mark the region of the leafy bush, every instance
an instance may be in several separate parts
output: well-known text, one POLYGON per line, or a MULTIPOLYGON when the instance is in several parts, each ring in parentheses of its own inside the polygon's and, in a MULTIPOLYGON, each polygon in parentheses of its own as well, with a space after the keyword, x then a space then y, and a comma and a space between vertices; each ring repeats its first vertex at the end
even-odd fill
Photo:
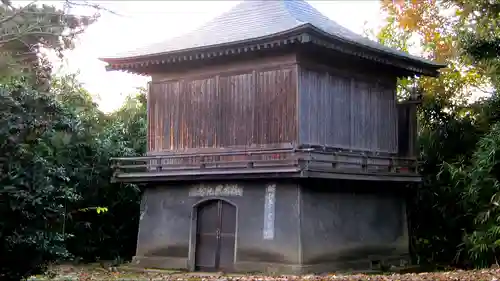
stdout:
POLYGON ((83 131, 78 118, 51 95, 34 91, 20 81, 13 81, 12 85, 0 85, 0 155, 1 159, 0 174, 0 212, 2 216, 0 222, 0 280, 18 280, 31 274, 41 271, 48 262, 71 256, 65 246, 65 239, 70 236, 64 230, 67 205, 81 198, 69 184, 71 171, 69 167, 65 165, 67 161, 64 157, 72 148, 69 144, 83 131))

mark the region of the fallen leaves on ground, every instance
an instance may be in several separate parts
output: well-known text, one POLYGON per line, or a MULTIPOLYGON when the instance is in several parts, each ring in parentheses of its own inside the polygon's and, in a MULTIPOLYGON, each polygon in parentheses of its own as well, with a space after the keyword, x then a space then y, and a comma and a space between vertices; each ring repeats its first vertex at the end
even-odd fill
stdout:
POLYGON ((274 281, 297 280, 311 281, 318 280, 353 281, 445 281, 451 280, 470 281, 500 281, 500 268, 495 268, 479 270, 470 270, 468 271, 460 270, 445 272, 412 273, 402 274, 384 274, 378 275, 356 274, 332 274, 295 276, 291 275, 278 275, 274 276, 258 275, 243 275, 199 273, 184 273, 155 270, 148 270, 144 272, 132 272, 128 270, 113 270, 86 266, 88 267, 69 267, 53 269, 51 271, 53 276, 48 275, 32 277, 28 280, 35 281, 49 280, 58 281, 89 281, 98 280, 102 281, 113 280, 135 280, 139 281, 144 280, 201 281, 226 281, 233 280, 248 281, 252 280, 259 281, 274 281))

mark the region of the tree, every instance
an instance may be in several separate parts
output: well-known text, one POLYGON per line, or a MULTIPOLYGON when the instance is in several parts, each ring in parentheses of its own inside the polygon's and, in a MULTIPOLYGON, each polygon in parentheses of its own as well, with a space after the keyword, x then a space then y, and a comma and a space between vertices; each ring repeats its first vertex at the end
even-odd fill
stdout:
POLYGON ((45 48, 60 53, 71 46, 72 38, 92 22, 90 18, 76 16, 50 6, 32 3, 23 7, 14 7, 9 1, 2 1, 0 8, 0 68, 2 75, 0 82, 0 113, 1 117, 0 142, 0 209, 2 216, 0 223, 0 280, 17 280, 43 270, 47 263, 70 256, 65 246, 65 240, 70 236, 65 230, 67 205, 79 200, 80 196, 70 183, 73 167, 65 156, 74 153, 75 143, 85 131, 78 115, 59 101, 46 85, 50 80, 50 66, 44 58, 41 49, 45 48))
MULTIPOLYGON (((96 21, 99 15, 98 13, 88 16, 75 15, 69 12, 69 8, 82 4, 66 1, 63 9, 58 9, 54 6, 48 5, 39 5, 36 0, 24 6, 16 7, 9 1, 3 0, 0 5, 0 46, 1 50, 0 59, 0 69, 2 75, 20 75, 34 79, 33 83, 41 84, 41 89, 46 89, 50 83, 51 66, 42 50, 50 50, 62 57, 63 51, 74 47, 74 41, 77 35, 81 34, 89 25, 96 21)), ((98 10, 98 6, 93 6, 98 10)))
MULTIPOLYGON (((410 217, 413 249, 419 262, 424 263, 466 266, 472 264, 482 266, 491 263, 492 259, 486 257, 489 253, 477 255, 477 246, 488 239, 471 239, 471 232, 477 237, 479 226, 475 221, 481 210, 468 199, 470 192, 481 192, 481 198, 491 198, 493 189, 489 188, 478 189, 475 183, 467 176, 481 161, 473 160, 486 153, 475 152, 476 144, 481 144, 490 127, 499 116, 498 108, 499 102, 495 97, 473 103, 470 99, 474 93, 484 92, 484 88, 497 78, 494 71, 486 71, 492 62, 491 57, 493 53, 484 49, 492 46, 490 40, 497 34, 498 4, 480 0, 468 1, 384 1, 381 6, 387 17, 387 23, 378 35, 379 42, 405 50, 413 50, 428 58, 448 65, 438 78, 420 77, 400 80, 399 94, 403 96, 408 85, 415 85, 424 92, 424 101, 419 110, 419 135, 424 183, 417 189, 413 200, 410 204, 410 217), (485 57, 491 58, 486 62, 485 57)), ((494 245, 488 240, 489 250, 494 245)))
POLYGON ((72 209, 79 209, 88 206, 107 206, 108 212, 99 216, 93 212, 78 212, 71 215, 71 222, 69 231, 75 235, 68 242, 68 248, 74 255, 82 258, 86 261, 93 261, 97 259, 116 260, 128 259, 135 253, 139 216, 140 190, 137 185, 129 184, 110 183, 112 172, 109 161, 110 157, 143 156, 146 148, 146 105, 144 91, 135 96, 129 96, 121 108, 107 116, 101 117, 101 121, 91 123, 100 125, 92 134, 93 139, 85 142, 91 147, 88 153, 89 160, 82 159, 80 168, 73 182, 80 184, 75 188, 83 198, 72 209))
POLYGON ((144 92, 128 98, 120 109, 109 115, 103 114, 92 100, 90 94, 82 88, 73 75, 52 78, 51 92, 39 92, 24 81, 14 78, 0 87, 0 155, 2 159, 0 167, 0 211, 3 215, 0 219, 0 279, 5 280, 16 280, 42 271, 48 263, 71 258, 82 258, 87 261, 130 258, 134 254, 138 225, 140 190, 138 186, 111 183, 112 170, 108 158, 122 156, 138 156, 144 154, 146 146, 146 106, 144 92), (105 207, 106 213, 100 212, 105 207))
POLYGON ((69 184, 71 170, 62 164, 66 161, 64 155, 70 153, 73 148, 70 144, 82 129, 75 115, 67 109, 51 95, 41 93, 28 87, 21 81, 14 80, 10 85, 0 85, 0 155, 2 159, 0 166, 0 187, 0 212, 2 216, 0 223, 0 279, 5 280, 18 280, 43 270, 47 263, 61 258, 65 258, 70 255, 63 244, 68 235, 64 230, 65 217, 67 204, 79 200, 79 196, 69 184))

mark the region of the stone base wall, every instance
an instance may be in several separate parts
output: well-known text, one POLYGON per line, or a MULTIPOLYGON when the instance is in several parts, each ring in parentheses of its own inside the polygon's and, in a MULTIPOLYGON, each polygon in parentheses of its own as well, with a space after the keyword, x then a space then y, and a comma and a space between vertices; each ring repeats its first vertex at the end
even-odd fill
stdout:
POLYGON ((203 183, 185 183, 151 186, 144 192, 136 257, 132 260, 135 266, 147 268, 194 270, 197 253, 197 208, 204 202, 211 200, 220 200, 228 202, 235 207, 235 219, 234 250, 226 251, 226 262, 235 260, 231 270, 238 272, 284 273, 292 274, 340 271, 365 271, 376 270, 382 267, 407 265, 409 251, 404 196, 396 191, 382 192, 385 184, 380 182, 326 181, 269 181, 264 179, 257 181, 203 183), (227 186, 235 187, 236 192, 226 192, 226 188, 216 189, 227 186), (272 188, 273 194, 269 195, 272 188))
MULTIPOLYGON (((338 262, 320 263, 312 265, 288 264, 264 262, 250 262, 240 261, 235 263, 234 270, 235 273, 251 273, 274 274, 290 274, 294 275, 318 273, 339 272, 367 272, 378 271, 383 268, 390 268, 394 267, 399 268, 409 265, 409 256, 397 256, 387 257, 383 259, 377 264, 373 264, 371 260, 367 259, 363 259, 346 262, 338 262)), ((167 269, 189 271, 189 262, 187 258, 151 257, 135 256, 132 261, 132 266, 141 268, 162 269, 167 269)))

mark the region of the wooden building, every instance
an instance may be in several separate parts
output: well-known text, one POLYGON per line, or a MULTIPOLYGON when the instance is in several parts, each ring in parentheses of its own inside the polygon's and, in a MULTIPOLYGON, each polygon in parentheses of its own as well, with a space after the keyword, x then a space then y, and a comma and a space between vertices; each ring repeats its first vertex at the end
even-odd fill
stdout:
POLYGON ((354 269, 367 270, 384 264, 400 266, 407 264, 409 251, 404 197, 408 185, 420 181, 414 149, 416 130, 415 101, 398 102, 396 95, 397 78, 418 75, 436 76, 443 66, 378 44, 352 32, 324 16, 303 0, 247 0, 194 31, 170 40, 113 57, 103 58, 109 70, 120 70, 152 77, 148 95, 148 155, 140 158, 114 159, 115 181, 145 183, 135 262, 138 266, 195 270, 251 271, 294 273, 354 269))

